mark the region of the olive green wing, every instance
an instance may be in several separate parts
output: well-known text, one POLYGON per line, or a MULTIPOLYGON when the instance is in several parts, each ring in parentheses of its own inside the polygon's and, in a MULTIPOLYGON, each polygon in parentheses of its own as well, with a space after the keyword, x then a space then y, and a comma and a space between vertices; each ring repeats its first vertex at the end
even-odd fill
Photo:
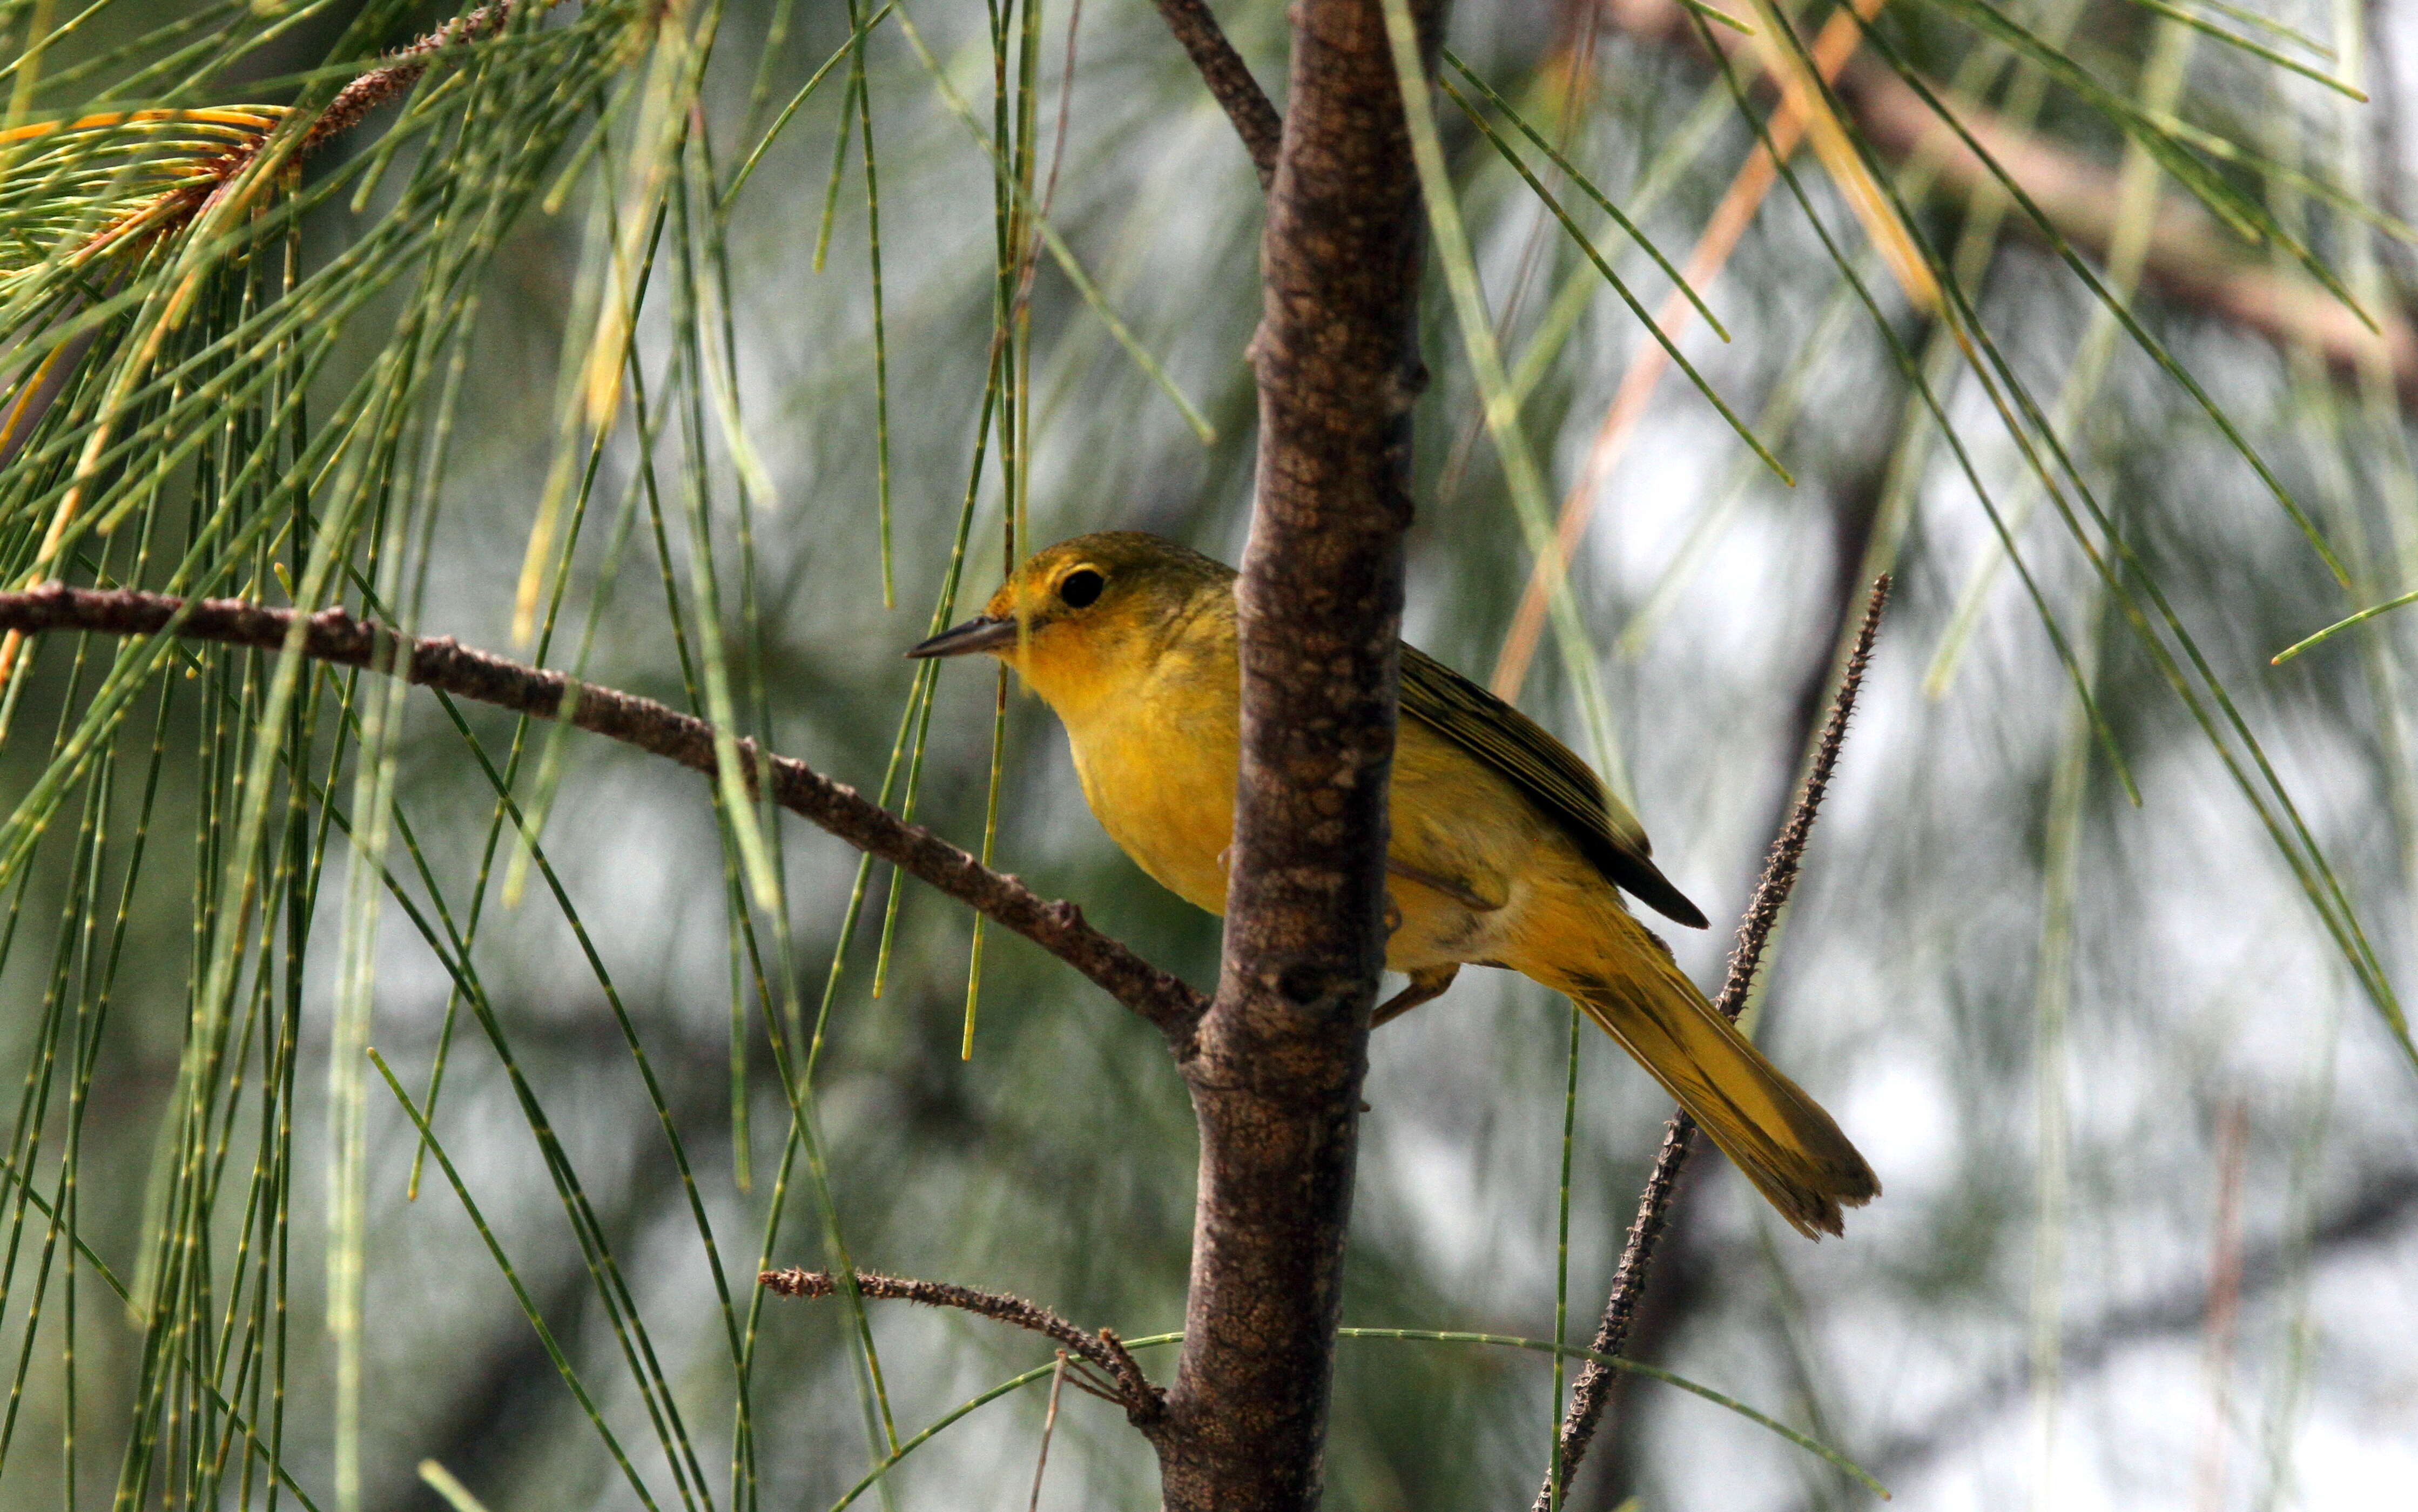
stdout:
POLYGON ((1605 877, 1665 916, 1692 927, 1705 927, 1706 919, 1653 864, 1649 839, 1636 817, 1606 791, 1597 774, 1549 732, 1510 705, 1413 647, 1401 647, 1400 700, 1403 714, 1417 719, 1500 772, 1566 831, 1605 877))

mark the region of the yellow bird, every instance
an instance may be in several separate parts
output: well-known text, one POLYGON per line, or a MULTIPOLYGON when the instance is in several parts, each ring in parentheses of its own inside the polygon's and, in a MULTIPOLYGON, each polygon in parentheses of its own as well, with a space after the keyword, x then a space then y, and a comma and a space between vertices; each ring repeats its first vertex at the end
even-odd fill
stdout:
MULTIPOLYGON (((1621 900, 1622 888, 1678 923, 1702 928, 1706 917, 1655 867, 1645 831, 1578 757, 1528 717, 1408 645, 1401 647, 1400 716, 1391 777, 1387 968, 1409 975, 1411 985, 1373 1014, 1378 1024, 1444 992, 1464 963, 1507 968, 1569 996, 1662 1085, 1789 1222, 1808 1236, 1842 1232, 1841 1207, 1864 1204, 1881 1190, 1872 1169, 1830 1117, 1714 1009, 1621 900)), ((1011 664, 1064 722, 1087 802, 1107 832, 1148 875, 1198 907, 1223 915, 1239 756, 1239 680, 1233 570, 1147 533, 1110 532, 1073 538, 1030 557, 975 618, 910 649, 913 658, 987 652, 1011 664)))

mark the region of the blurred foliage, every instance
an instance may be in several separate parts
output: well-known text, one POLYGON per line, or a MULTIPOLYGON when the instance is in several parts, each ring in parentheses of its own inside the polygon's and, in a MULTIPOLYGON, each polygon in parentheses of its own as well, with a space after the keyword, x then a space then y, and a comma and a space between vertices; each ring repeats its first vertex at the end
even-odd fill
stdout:
MULTIPOLYGON (((1796 481, 1784 486, 1682 380, 1660 386, 1569 571, 1574 622, 1523 702, 1624 765, 1667 871, 1718 919, 1739 910, 1822 701, 1842 612, 1881 565, 1901 581, 1879 662, 1758 1013, 1757 1032, 1874 1156, 1889 1195, 1817 1250, 1709 1160, 1692 1177, 1634 1351, 1837 1444, 1916 1507, 2376 1505, 2411 1482, 2418 1103, 2394 992, 2418 963, 2411 617, 2388 614, 2275 669, 2274 651, 2418 584, 2418 487, 2393 373, 2335 371, 2101 254, 2062 262, 2012 208, 1890 155, 1834 100, 1887 201, 1850 206, 1844 160, 1800 151, 1703 297, 1731 335, 1678 344, 1796 481), (1914 305, 1868 238, 1892 226, 1969 307, 1914 305)), ((8 0, 0 190, 0 563, 13 587, 49 577, 361 608, 696 709, 903 806, 1199 983, 1216 971, 1217 925, 1146 882, 1093 825, 1047 712, 964 665, 919 671, 895 653, 985 593, 1018 548, 1094 527, 1152 528, 1232 560, 1248 527, 1258 188, 1228 125, 1145 6, 973 8, 679 0, 499 10, 355 130, 301 151, 313 113, 446 13, 396 4, 8 0), (1033 233, 1042 206, 1089 293, 1033 233)), ((811 832, 634 754, 273 655, 60 635, 10 648, 0 757, 0 1064, 23 1074, 8 1150, 0 1504, 441 1504, 414 1467, 433 1458, 490 1506, 830 1506, 883 1447, 1047 1356, 1036 1340, 960 1317, 751 1299, 756 1262, 857 1264, 1010 1290, 1136 1336, 1180 1324, 1195 1152, 1184 1091, 1155 1033, 1019 939, 987 939, 968 1060, 970 920, 811 832), (362 1047, 390 1062, 510 1265, 518 1294, 362 1047)), ((1905 67, 2081 160, 2266 235, 2232 253, 2399 320, 2409 301, 2395 63, 2418 38, 2398 8, 1940 0, 1882 10, 1856 67, 1905 67), (2204 33, 2203 23, 2370 91, 2366 105, 2204 33)), ((1374 1040, 1345 1321, 1551 1336, 1567 1015, 1538 989, 1486 972, 1374 1040)), ((1679 266, 1758 139, 1706 51, 1641 15, 1465 4, 1455 52, 1679 266)), ((1437 116, 1481 289, 1544 487, 1569 489, 1645 338, 1637 318, 1465 115, 1437 116)), ((1343 1345, 1327 1468, 1336 1506, 1525 1505, 1555 1412, 1541 1354, 1370 1340, 1343 1345)), ((1533 561, 1441 275, 1431 279, 1410 636, 1473 677, 1493 664, 1533 561)), ((1851 1506, 1866 1494, 1820 1461, 1697 1399, 1630 1380, 1572 1506, 1851 1506)), ((1645 1077, 1592 1036, 1583 1045, 1568 1293, 1584 1334, 1666 1110, 1645 1077)), ((1046 1384, 952 1426, 863 1504, 1024 1506, 1046 1384)), ((1041 1504, 1152 1506, 1155 1468, 1117 1413, 1068 1394, 1041 1504)), ((1650 310, 1669 279, 1500 113, 1488 117, 1650 310)), ((1220 19, 1282 105, 1284 8, 1248 0, 1220 19)), ((1701 981, 1718 972, 1721 931, 1672 943, 1701 981)), ((1771 127, 1752 53, 1736 83, 1771 127)))

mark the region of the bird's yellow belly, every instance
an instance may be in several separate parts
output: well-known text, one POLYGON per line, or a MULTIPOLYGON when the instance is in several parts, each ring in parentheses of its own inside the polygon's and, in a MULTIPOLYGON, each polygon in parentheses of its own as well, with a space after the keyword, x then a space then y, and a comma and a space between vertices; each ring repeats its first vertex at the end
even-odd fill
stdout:
POLYGON ((1129 723, 1071 741, 1076 767, 1088 804, 1109 836, 1152 878, 1195 906, 1223 916, 1227 882, 1223 855, 1232 842, 1237 754, 1235 748, 1177 732, 1129 723))
MULTIPOLYGON (((1387 968, 1403 972, 1450 962, 1503 961, 1537 900, 1530 886, 1511 880, 1537 872, 1540 850, 1556 848, 1549 825, 1496 775, 1446 746, 1424 726, 1404 722, 1390 791, 1393 836, 1389 850, 1387 968)), ((1225 909, 1238 754, 1232 740, 1195 726, 1177 730, 1140 710, 1148 701, 1135 700, 1135 713, 1094 723, 1069 742, 1086 800, 1104 830, 1150 877, 1196 906, 1221 916, 1225 909)))

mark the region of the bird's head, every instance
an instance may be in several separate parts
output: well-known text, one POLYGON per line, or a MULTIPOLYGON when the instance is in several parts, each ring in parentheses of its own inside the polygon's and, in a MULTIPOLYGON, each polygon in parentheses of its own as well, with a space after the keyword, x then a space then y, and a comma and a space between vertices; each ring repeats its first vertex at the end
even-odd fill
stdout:
POLYGON ((1079 536, 1043 549, 1026 559, 990 599, 983 613, 908 649, 907 656, 926 659, 987 651, 1015 667, 1033 689, 1063 713, 1093 696, 1114 695, 1137 673, 1148 668, 1173 637, 1207 608, 1231 618, 1232 570, 1198 553, 1145 532, 1117 531, 1079 536))

